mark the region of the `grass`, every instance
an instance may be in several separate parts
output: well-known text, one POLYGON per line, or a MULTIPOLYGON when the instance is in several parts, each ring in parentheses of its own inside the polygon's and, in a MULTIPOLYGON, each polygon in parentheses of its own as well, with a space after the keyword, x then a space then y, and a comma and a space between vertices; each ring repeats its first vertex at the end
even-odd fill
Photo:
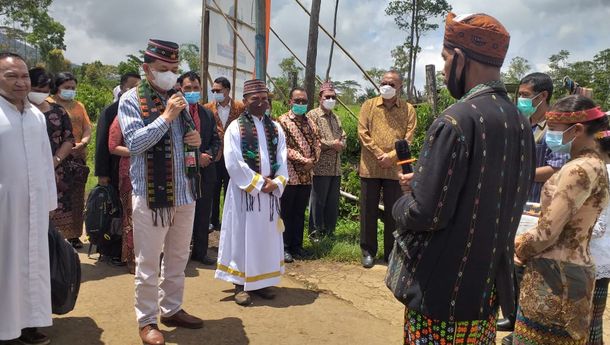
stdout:
POLYGON ((90 142, 88 146, 87 161, 87 166, 89 167, 90 171, 86 185, 85 194, 88 195, 89 191, 93 189, 97 184, 97 178, 95 175, 95 154, 96 132, 96 124, 92 123, 92 132, 90 142))

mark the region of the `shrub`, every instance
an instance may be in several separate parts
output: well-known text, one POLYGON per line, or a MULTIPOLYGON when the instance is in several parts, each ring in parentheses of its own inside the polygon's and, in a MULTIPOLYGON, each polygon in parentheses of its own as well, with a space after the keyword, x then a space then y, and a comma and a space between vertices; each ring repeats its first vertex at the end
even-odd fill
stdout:
POLYGON ((84 82, 79 84, 78 87, 77 100, 83 103, 92 122, 96 122, 100 113, 104 108, 112 103, 113 99, 112 90, 106 87, 96 87, 88 83, 84 82))

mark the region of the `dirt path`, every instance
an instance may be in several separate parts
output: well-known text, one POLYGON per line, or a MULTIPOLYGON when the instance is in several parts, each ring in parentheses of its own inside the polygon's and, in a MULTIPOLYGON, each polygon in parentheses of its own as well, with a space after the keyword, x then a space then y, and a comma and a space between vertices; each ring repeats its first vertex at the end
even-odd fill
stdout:
MULTIPOLYGON (((287 266, 288 270, 278 290, 277 300, 269 302, 256 299, 251 307, 245 308, 237 306, 232 300, 232 285, 213 279, 213 268, 190 262, 187 268, 184 308, 189 312, 204 319, 204 328, 200 330, 189 330, 161 327, 166 337, 167 344, 229 344, 233 345, 252 344, 361 344, 365 345, 398 344, 402 342, 402 324, 404 307, 394 299, 383 283, 386 267, 379 264, 368 271, 356 265, 317 261, 298 261, 287 266)), ((54 317, 54 326, 45 330, 55 344, 118 345, 140 344, 133 306, 133 276, 126 274, 126 267, 114 267, 81 254, 83 281, 76 309, 67 315, 54 317)), ((605 313, 606 339, 610 339, 610 309, 605 313)), ((211 239, 211 245, 217 244, 217 233, 211 239)), ((505 334, 499 332, 497 340, 498 345, 505 334)))

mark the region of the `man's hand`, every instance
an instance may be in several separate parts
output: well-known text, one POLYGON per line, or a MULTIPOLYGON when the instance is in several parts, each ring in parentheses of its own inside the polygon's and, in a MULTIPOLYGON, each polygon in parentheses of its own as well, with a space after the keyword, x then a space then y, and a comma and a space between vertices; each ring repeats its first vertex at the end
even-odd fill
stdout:
POLYGON ((212 157, 209 155, 205 153, 202 153, 199 158, 199 162, 200 166, 204 168, 208 166, 212 161, 212 157))
POLYGON ((338 139, 336 139, 331 145, 331 146, 334 150, 338 152, 342 152, 344 148, 344 144, 338 139))
POLYGON ((514 264, 518 266, 524 266, 524 263, 515 253, 514 258, 514 264))
POLYGON ((309 170, 313 169, 314 165, 314 163, 313 159, 308 159, 306 163, 304 163, 304 166, 303 164, 305 170, 309 170))
POLYGON ((80 143, 76 143, 72 148, 72 152, 75 153, 79 153, 83 151, 86 146, 85 143, 81 142, 80 143))
POLYGON ((199 147, 201 144, 201 138, 199 132, 195 130, 188 132, 184 137, 184 143, 192 147, 199 147))
POLYGON ((163 118, 169 123, 176 119, 185 108, 187 104, 184 98, 181 94, 174 94, 168 101, 164 113, 160 116, 163 118))
POLYGON ((99 176, 98 179, 98 185, 103 186, 108 186, 110 183, 110 177, 104 176, 99 176))
POLYGON ((392 167, 393 163, 393 159, 386 153, 385 152, 382 156, 378 157, 378 163, 381 168, 383 168, 387 169, 392 167))
POLYGON ((263 186, 262 191, 264 193, 271 193, 276 189, 278 188, 277 184, 272 180, 267 177, 265 177, 265 182, 263 186))
POLYGON ((399 183, 404 194, 412 191, 411 184, 414 175, 413 173, 407 174, 405 174, 399 173, 399 183))

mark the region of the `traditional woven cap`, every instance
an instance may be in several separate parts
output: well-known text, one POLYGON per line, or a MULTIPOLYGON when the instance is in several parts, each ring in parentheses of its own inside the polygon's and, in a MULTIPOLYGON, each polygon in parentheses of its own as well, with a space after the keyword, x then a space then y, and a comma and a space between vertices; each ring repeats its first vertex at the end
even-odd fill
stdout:
POLYGON ((597 107, 586 110, 579 111, 573 112, 546 112, 546 120, 549 122, 567 124, 571 124, 592 121, 608 115, 602 111, 600 107, 597 107))
POLYGON ((148 44, 145 54, 153 58, 161 60, 170 63, 175 63, 179 62, 179 47, 177 43, 155 39, 149 39, 148 44))
POLYGON ((320 94, 324 92, 325 91, 335 91, 335 88, 333 83, 329 81, 327 81, 323 83, 322 84, 320 87, 320 94))
POLYGON ((476 14, 457 16, 453 13, 449 13, 446 22, 444 40, 444 46, 448 49, 458 48, 464 51, 468 57, 473 59, 481 63, 499 67, 503 65, 508 49, 510 41, 510 35, 503 25, 496 19, 486 14, 476 14))
POLYGON ((268 93, 269 91, 264 81, 263 81, 259 79, 251 79, 253 80, 248 80, 244 82, 243 93, 244 96, 253 93, 266 92, 268 93))

